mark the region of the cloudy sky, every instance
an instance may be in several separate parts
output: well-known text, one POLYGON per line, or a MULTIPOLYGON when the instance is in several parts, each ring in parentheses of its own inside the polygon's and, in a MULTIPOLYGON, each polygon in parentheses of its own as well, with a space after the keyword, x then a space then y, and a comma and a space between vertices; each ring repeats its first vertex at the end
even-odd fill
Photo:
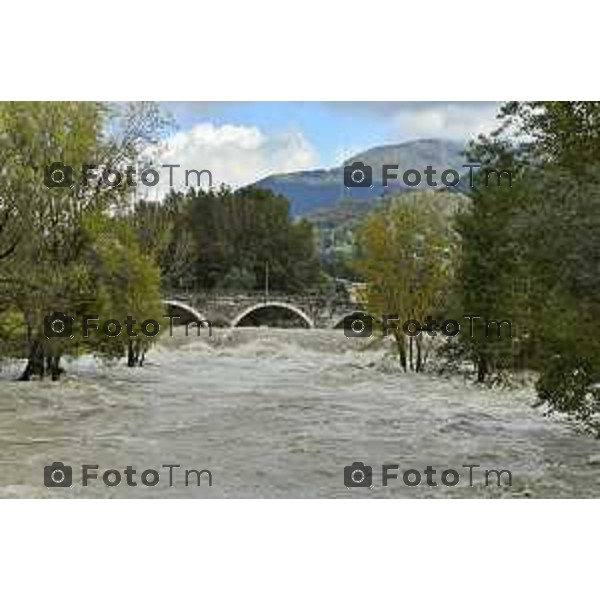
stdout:
POLYGON ((215 102, 168 102, 163 104, 175 118, 177 129, 167 141, 163 162, 182 165, 182 169, 209 169, 213 175, 213 183, 226 183, 235 187, 253 182, 270 174, 297 170, 337 166, 345 159, 356 153, 377 145, 397 143, 418 138, 436 137, 462 140, 493 129, 498 103, 490 102, 215 102))

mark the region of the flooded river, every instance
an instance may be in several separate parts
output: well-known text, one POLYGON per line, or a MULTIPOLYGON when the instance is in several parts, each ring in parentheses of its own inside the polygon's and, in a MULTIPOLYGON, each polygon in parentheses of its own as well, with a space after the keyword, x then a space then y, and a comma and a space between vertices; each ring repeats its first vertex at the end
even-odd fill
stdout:
MULTIPOLYGON (((481 389, 458 378, 445 379, 423 374, 400 374, 381 348, 369 349, 363 340, 345 338, 341 330, 215 329, 211 338, 171 337, 149 352, 145 368, 129 369, 122 364, 110 367, 89 356, 66 363, 67 377, 61 382, 14 382, 22 364, 5 364, 0 375, 0 493, 1 497, 171 497, 240 498, 515 497, 600 497, 600 442, 577 434, 567 422, 544 417, 540 409, 531 408, 532 392, 481 389), (344 467, 356 461, 372 466, 372 487, 347 488, 344 484, 344 467), (59 461, 72 468, 72 487, 45 487, 44 467, 59 461), (429 465, 435 469, 437 486, 428 485, 424 474, 419 486, 405 485, 402 473, 410 468, 423 472, 429 465), (494 475, 485 486, 484 470, 511 470, 513 485, 498 485, 494 475), (439 475, 448 468, 458 471, 461 480, 454 486, 443 485, 439 475), (122 472, 120 485, 104 485, 103 474, 112 468, 122 472), (400 465, 388 485, 382 486, 383 463, 400 465), (160 478, 154 486, 142 484, 142 471, 157 471, 160 478), (87 471, 97 477, 82 485, 83 464, 98 466, 87 471), (128 485, 124 471, 129 465, 137 472, 130 476, 138 485, 128 485), (471 485, 465 464, 477 464, 471 485)), ((145 481, 154 484, 154 474, 148 472, 145 481)), ((117 476, 112 472, 107 481, 114 482, 117 476)))

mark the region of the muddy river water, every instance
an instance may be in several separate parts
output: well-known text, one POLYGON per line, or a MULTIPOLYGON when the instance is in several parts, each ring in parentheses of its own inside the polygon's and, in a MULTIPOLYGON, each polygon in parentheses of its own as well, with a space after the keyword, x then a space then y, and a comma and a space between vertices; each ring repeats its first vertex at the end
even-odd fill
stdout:
POLYGON ((232 498, 531 497, 600 497, 600 442, 577 433, 567 421, 545 417, 540 409, 532 408, 532 392, 524 388, 516 391, 481 389, 458 378, 447 379, 424 374, 400 374, 393 360, 384 358, 384 349, 367 349, 363 340, 345 338, 342 331, 241 328, 214 330, 212 338, 170 337, 149 352, 146 367, 131 369, 122 364, 110 366, 88 356, 66 363, 67 376, 61 383, 13 381, 22 365, 8 362, 0 373, 0 496, 5 497, 179 497, 232 498), (354 478, 372 486, 347 488, 344 484, 344 467, 358 461, 372 467, 372 481, 361 479, 366 470, 354 478), (62 475, 44 469, 58 461, 71 468, 71 487, 46 487, 44 477, 49 474, 60 484, 62 475), (432 466, 438 486, 428 485, 424 473, 420 485, 405 485, 402 472, 412 469, 422 472, 432 466), (484 470, 511 470, 511 485, 491 474, 485 486, 484 470), (443 470, 455 470, 461 479, 454 485, 441 484, 443 470), (399 465, 387 472, 398 477, 382 484, 382 464, 399 465), (82 465, 98 465, 87 470, 89 477, 84 487, 82 465), (102 478, 109 469, 108 483, 121 479, 119 485, 106 485, 102 478), (465 464, 475 464, 472 484, 465 464))

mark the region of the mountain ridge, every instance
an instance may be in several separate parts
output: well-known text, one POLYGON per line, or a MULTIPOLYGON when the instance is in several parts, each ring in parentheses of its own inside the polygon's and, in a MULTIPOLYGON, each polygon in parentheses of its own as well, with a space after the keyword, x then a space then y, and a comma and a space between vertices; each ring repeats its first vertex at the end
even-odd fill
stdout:
MULTIPOLYGON (((270 175, 252 184, 252 186, 270 190, 289 198, 291 214, 298 217, 329 206, 343 199, 351 199, 370 203, 385 195, 426 188, 422 181, 421 186, 406 186, 402 183, 401 173, 409 169, 416 169, 422 173, 429 164, 437 171, 438 189, 445 189, 439 178, 441 171, 448 169, 455 169, 462 175, 465 171, 463 165, 466 161, 464 157, 465 145, 459 142, 438 138, 425 138, 394 144, 379 145, 358 153, 347 159, 339 166, 328 169, 323 168, 270 175), (373 168, 373 185, 368 187, 345 188, 343 176, 344 166, 360 161, 373 168), (388 187, 383 187, 381 180, 382 164, 398 164, 399 179, 390 181, 388 187)), ((450 191, 465 191, 462 182, 457 186, 445 188, 450 191)))

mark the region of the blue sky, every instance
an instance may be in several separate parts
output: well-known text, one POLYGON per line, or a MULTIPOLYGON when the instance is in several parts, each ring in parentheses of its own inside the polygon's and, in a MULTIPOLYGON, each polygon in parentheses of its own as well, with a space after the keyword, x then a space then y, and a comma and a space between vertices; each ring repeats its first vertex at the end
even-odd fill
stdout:
POLYGON ((169 159, 189 169, 209 168, 217 180, 235 186, 250 183, 270 174, 305 169, 336 166, 352 155, 377 145, 390 144, 427 137, 436 137, 461 140, 492 130, 498 102, 359 102, 167 102, 163 105, 175 116, 178 129, 167 142, 169 159))
POLYGON ((326 103, 310 102, 227 102, 222 103, 185 103, 167 104, 182 129, 188 129, 200 121, 207 120, 217 125, 232 124, 254 126, 265 132, 297 131, 302 132, 309 142, 317 149, 321 166, 328 167, 339 164, 340 156, 385 143, 395 143, 399 139, 390 128, 388 121, 373 113, 364 110, 358 119, 355 111, 347 110, 335 110, 326 103))

